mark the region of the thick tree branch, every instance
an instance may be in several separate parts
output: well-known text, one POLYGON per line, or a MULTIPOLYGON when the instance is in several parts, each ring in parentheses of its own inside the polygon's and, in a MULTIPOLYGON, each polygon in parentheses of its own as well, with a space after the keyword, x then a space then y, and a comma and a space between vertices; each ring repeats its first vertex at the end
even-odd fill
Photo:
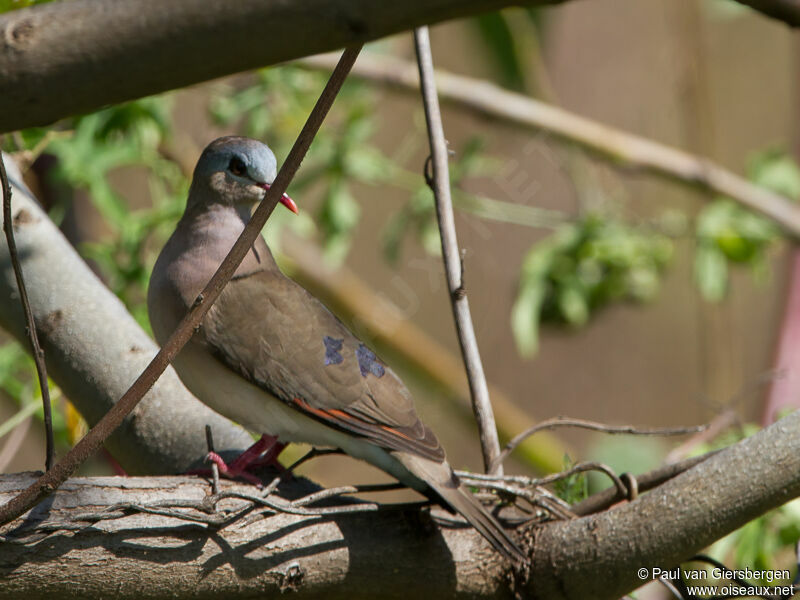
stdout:
POLYGON ((588 598, 613 600, 641 585, 636 569, 676 565, 712 542, 763 513, 800 495, 800 413, 796 412, 753 436, 713 456, 635 501, 588 518, 545 525, 537 529, 532 577, 538 583, 535 597, 550 600, 588 598), (603 590, 598 590, 597 581, 603 581, 603 590))
MULTIPOLYGON (((34 317, 45 352, 49 374, 91 425, 95 424, 115 403, 158 350, 156 346, 130 315, 118 298, 103 285, 43 211, 24 184, 14 162, 5 157, 14 193, 12 220, 22 264, 29 287, 29 296, 34 317)), ((204 424, 211 424, 217 445, 226 455, 241 451, 253 441, 249 435, 196 400, 182 385, 173 370, 169 369, 106 444, 114 457, 128 473, 168 474, 187 470, 205 455, 204 424)), ((7 246, 0 243, 0 325, 24 344, 26 339, 25 325, 7 246)))
MULTIPOLYGON (((201 501, 211 490, 203 479, 184 477, 155 478, 73 478, 53 495, 49 503, 24 520, 0 529, 0 565, 0 598, 107 597, 112 579, 115 599, 163 597, 167 588, 171 597, 235 598, 240 597, 277 598, 289 590, 294 598, 449 598, 459 594, 474 597, 510 597, 509 586, 498 555, 470 526, 437 525, 423 512, 416 510, 320 517, 280 514, 255 518, 253 513, 219 531, 202 524, 141 512, 124 518, 93 523, 74 521, 77 514, 97 513, 117 504, 187 503, 201 501)), ((0 502, 32 481, 30 474, 0 475, 0 502)), ((253 494, 253 488, 222 481, 222 489, 253 494)), ((235 509, 245 504, 240 500, 224 501, 219 508, 235 509)), ((288 485, 288 493, 295 493, 296 484, 288 485)))
MULTIPOLYGON (((289 588, 302 597, 351 598, 468 597, 506 597, 512 592, 500 558, 473 529, 430 520, 418 510, 362 513, 322 517, 280 514, 257 518, 253 514, 220 530, 199 523, 142 513, 98 523, 93 515, 118 503, 142 505, 165 500, 172 505, 201 502, 210 491, 209 484, 196 478, 74 478, 29 516, 0 528, 0 597, 106 597, 109 579, 113 577, 115 598, 161 597, 166 586, 175 597, 276 597, 289 588)), ((769 509, 800 495, 800 413, 795 413, 758 434, 711 457, 640 498, 600 514, 536 526, 529 534, 518 531, 519 537, 533 538, 531 577, 516 590, 525 598, 614 600, 643 583, 636 574, 641 567, 673 567, 692 556, 699 549, 769 509)), ((31 482, 30 475, 0 475, 0 502, 31 482)), ((296 497, 299 492, 294 481, 280 490, 282 495, 296 497)), ((238 489, 252 495, 253 489, 222 481, 222 490, 238 489)), ((239 506, 232 500, 227 509, 239 506)))
MULTIPOLYGON (((18 10, 0 16, 0 90, 0 132, 47 124, 67 116, 234 73, 372 40, 422 25, 519 4, 511 0, 419 0, 391 3, 380 0, 305 0, 299 3, 274 0, 240 0, 236 2, 209 2, 205 0, 139 0, 132 2, 113 0, 72 0, 18 10)), ((560 0, 529 0, 530 5, 555 4, 560 0)))
MULTIPOLYGON (((603 124, 518 93, 508 91, 488 81, 437 71, 436 82, 440 99, 470 110, 482 116, 547 133, 559 140, 580 147, 621 168, 648 173, 693 186, 704 191, 727 196, 743 205, 772 219, 791 235, 800 236, 800 208, 786 197, 757 186, 710 160, 603 124)), ((353 71, 353 75, 409 91, 418 89, 419 81, 415 65, 409 61, 366 53, 353 71)), ((299 64, 316 69, 329 69, 333 58, 326 55, 303 59, 299 64)))

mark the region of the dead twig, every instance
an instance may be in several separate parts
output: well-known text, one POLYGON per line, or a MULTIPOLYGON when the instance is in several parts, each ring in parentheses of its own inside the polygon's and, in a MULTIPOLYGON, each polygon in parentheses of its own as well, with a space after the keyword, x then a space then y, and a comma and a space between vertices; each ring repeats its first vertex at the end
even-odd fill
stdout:
MULTIPOLYGON (((211 462, 212 486, 213 494, 218 494, 220 490, 219 485, 220 481, 219 472, 219 467, 216 462, 212 460, 211 462)), ((209 456, 215 452, 212 430, 210 425, 206 423, 205 432, 209 456)))
POLYGON ((9 249, 9 253, 12 266, 14 272, 26 323, 26 330, 31 346, 32 355, 35 363, 42 399, 45 431, 46 435, 46 448, 45 469, 49 472, 53 466, 54 454, 54 440, 51 407, 47 373, 43 351, 39 343, 34 319, 23 276, 13 230, 13 223, 11 207, 11 189, 2 153, 0 150, 0 180, 2 184, 3 204, 3 226, 9 249))
MULTIPOLYGON (((789 199, 759 186, 707 159, 606 125, 518 93, 506 90, 488 81, 437 71, 436 82, 442 101, 455 103, 480 115, 504 121, 517 126, 545 132, 562 141, 585 149, 616 167, 648 173, 673 181, 679 182, 716 195, 723 195, 773 220, 793 236, 800 236, 800 209, 789 199)), ((409 91, 419 88, 415 66, 406 60, 366 53, 352 75, 409 91)), ((329 69, 332 60, 327 54, 301 59, 297 64, 316 69, 329 69)), ((776 0, 738 0, 749 4, 778 2, 776 0)), ((794 4, 794 0, 779 0, 783 2, 794 4)))
POLYGON ((651 435, 668 436, 695 433, 707 429, 708 425, 666 428, 645 428, 628 425, 615 426, 582 419, 563 417, 558 417, 540 422, 517 435, 507 443, 502 452, 494 459, 500 464, 521 443, 529 437, 540 431, 561 427, 573 427, 587 429, 612 434, 651 435))
POLYGON ((346 49, 274 181, 235 244, 177 329, 134 383, 115 405, 63 459, 28 488, 0 508, 0 524, 4 524, 21 515, 48 495, 69 477, 86 458, 93 454, 119 425, 156 381, 179 351, 186 344, 260 232, 281 196, 286 190, 341 87, 361 48, 359 46, 346 49))
POLYGON ((496 460, 500 448, 495 421, 463 281, 463 269, 456 234, 450 189, 448 162, 448 151, 442 123, 435 83, 428 28, 422 27, 415 30, 414 36, 422 95, 426 119, 431 155, 432 174, 428 182, 434 194, 447 281, 460 346, 469 384, 473 409, 478 427, 485 469, 488 473, 502 473, 501 462, 496 460))
POLYGON ((724 411, 712 419, 707 428, 701 431, 670 451, 665 460, 668 463, 674 463, 679 461, 686 457, 701 445, 710 443, 722 433, 739 422, 739 417, 734 409, 730 408, 724 411))
MULTIPOLYGON (((637 493, 645 492, 658 486, 689 469, 708 459, 719 451, 715 451, 685 460, 678 463, 665 465, 649 472, 635 477, 636 482, 635 486, 637 493)), ((605 509, 618 502, 626 499, 627 491, 623 493, 615 486, 593 495, 571 506, 571 510, 578 516, 585 516, 605 509)))

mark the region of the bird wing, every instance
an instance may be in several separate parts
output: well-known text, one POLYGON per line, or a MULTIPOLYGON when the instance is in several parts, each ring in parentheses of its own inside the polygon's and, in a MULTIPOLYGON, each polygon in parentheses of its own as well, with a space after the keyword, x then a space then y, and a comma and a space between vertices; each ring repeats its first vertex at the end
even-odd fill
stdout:
POLYGON ((418 418, 409 391, 391 369, 386 366, 323 305, 302 287, 276 270, 259 271, 231 279, 203 320, 202 335, 217 359, 258 386, 308 416, 347 433, 366 438, 385 449, 407 452, 437 461, 444 461, 444 452, 434 434, 418 418))

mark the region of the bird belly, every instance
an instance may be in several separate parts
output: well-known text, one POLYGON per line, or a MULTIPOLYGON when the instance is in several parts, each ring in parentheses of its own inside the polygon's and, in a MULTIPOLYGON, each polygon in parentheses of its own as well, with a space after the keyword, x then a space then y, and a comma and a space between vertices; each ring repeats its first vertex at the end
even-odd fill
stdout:
POLYGON ((282 442, 301 442, 317 447, 330 447, 339 448, 349 455, 367 462, 385 471, 406 485, 421 492, 427 489, 427 484, 414 475, 389 452, 365 439, 344 433, 311 418, 291 407, 268 392, 250 383, 207 353, 204 349, 194 347, 190 341, 172 362, 184 384, 195 396, 212 409, 253 432, 277 437, 282 442))

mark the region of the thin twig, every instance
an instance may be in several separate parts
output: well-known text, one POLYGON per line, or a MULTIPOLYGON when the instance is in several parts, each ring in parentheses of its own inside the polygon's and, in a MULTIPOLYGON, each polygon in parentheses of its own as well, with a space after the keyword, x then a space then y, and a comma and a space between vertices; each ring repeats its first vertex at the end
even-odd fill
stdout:
POLYGON ((707 428, 698 433, 670 451, 665 458, 665 463, 674 463, 679 461, 693 453, 699 446, 711 443, 721 434, 739 422, 739 417, 734 409, 728 408, 712 419, 707 428))
POLYGON ((615 426, 581 419, 562 417, 558 417, 540 422, 517 435, 507 443, 502 452, 495 458, 499 464, 517 447, 527 438, 540 431, 561 427, 574 427, 593 430, 611 434, 650 435, 657 436, 663 436, 684 435, 701 431, 707 429, 709 425, 665 428, 643 428, 630 425, 615 426))
MULTIPOLYGON (((638 494, 654 488, 708 459, 719 451, 715 451, 676 463, 663 466, 636 477, 636 486, 638 494)), ((618 502, 626 499, 628 493, 621 493, 615 486, 597 493, 571 506, 571 510, 579 516, 583 516, 601 511, 618 502)))
POLYGON ((69 477, 85 459, 94 453, 130 412, 163 372, 171 361, 188 341, 262 229, 281 196, 285 192, 333 102, 360 50, 360 46, 346 49, 344 53, 270 188, 234 245, 198 298, 189 312, 183 319, 169 339, 134 383, 122 397, 59 463, 25 490, 0 508, 0 524, 6 523, 22 514, 48 495, 69 477))
POLYGON ((487 475, 465 471, 456 471, 456 475, 466 484, 491 489, 499 489, 492 486, 497 483, 519 485, 525 487, 533 487, 547 485, 566 478, 576 473, 595 470, 601 471, 608 475, 618 490, 624 493, 628 488, 614 472, 610 467, 601 463, 592 462, 577 463, 568 469, 543 477, 537 478, 515 475, 487 475))
POLYGON ((333 454, 345 454, 341 449, 328 449, 326 448, 320 449, 313 446, 307 453, 298 459, 272 480, 262 491, 262 497, 268 497, 277 489, 280 483, 284 481, 302 464, 316 457, 333 454))
POLYGON ((9 249, 10 259, 15 276, 26 323, 26 331, 31 344, 32 354, 35 364, 42 398, 44 422, 46 437, 46 452, 45 465, 46 471, 50 471, 53 465, 54 455, 54 438, 52 422, 51 405, 44 354, 39 342, 34 318, 24 281, 13 231, 13 222, 11 208, 11 189, 2 153, 0 150, 0 179, 2 183, 3 203, 3 225, 9 249))
POLYGON ((463 280, 463 271, 456 234, 450 190, 447 143, 445 139, 434 79, 434 74, 428 28, 422 27, 415 30, 414 35, 422 94, 425 111, 431 155, 432 176, 429 182, 434 194, 448 287, 460 345, 471 393, 472 407, 477 421, 485 469, 488 473, 501 473, 501 463, 495 460, 500 448, 495 422, 471 317, 463 280))
POLYGON ((187 501, 165 500, 147 504, 119 503, 98 511, 73 514, 69 516, 69 520, 41 524, 37 524, 23 534, 18 530, 13 538, 0 536, 0 540, 7 542, 30 542, 33 535, 40 542, 39 534, 63 531, 78 531, 86 527, 82 523, 93 523, 121 519, 136 513, 141 513, 177 519, 219 530, 238 522, 258 507, 265 509, 240 524, 245 526, 262 517, 265 511, 271 514, 289 514, 313 517, 371 512, 415 510, 428 506, 431 501, 407 502, 385 504, 354 502, 329 507, 305 508, 308 504, 354 492, 355 486, 341 487, 313 493, 293 501, 271 500, 236 491, 226 491, 207 497, 200 501, 187 501), (248 503, 240 508, 217 511, 217 504, 224 499, 241 500, 248 503))
MULTIPOLYGON (((218 494, 220 490, 219 486, 220 482, 219 471, 219 467, 215 461, 211 460, 212 487, 212 491, 214 495, 218 494)), ((209 457, 215 451, 212 429, 210 425, 206 424, 205 427, 205 432, 209 457)))
MULTIPOLYGON (((752 183, 712 161, 606 125, 517 93, 508 91, 488 81, 436 71, 436 83, 441 99, 469 109, 479 114, 550 134, 555 138, 580 147, 619 167, 649 173, 730 198, 778 223, 791 235, 800 236, 800 208, 787 198, 752 183)), ((352 75, 411 91, 420 87, 415 65, 409 61, 366 53, 352 75)), ((326 54, 300 60, 297 64, 316 69, 329 68, 332 59, 326 54)))

